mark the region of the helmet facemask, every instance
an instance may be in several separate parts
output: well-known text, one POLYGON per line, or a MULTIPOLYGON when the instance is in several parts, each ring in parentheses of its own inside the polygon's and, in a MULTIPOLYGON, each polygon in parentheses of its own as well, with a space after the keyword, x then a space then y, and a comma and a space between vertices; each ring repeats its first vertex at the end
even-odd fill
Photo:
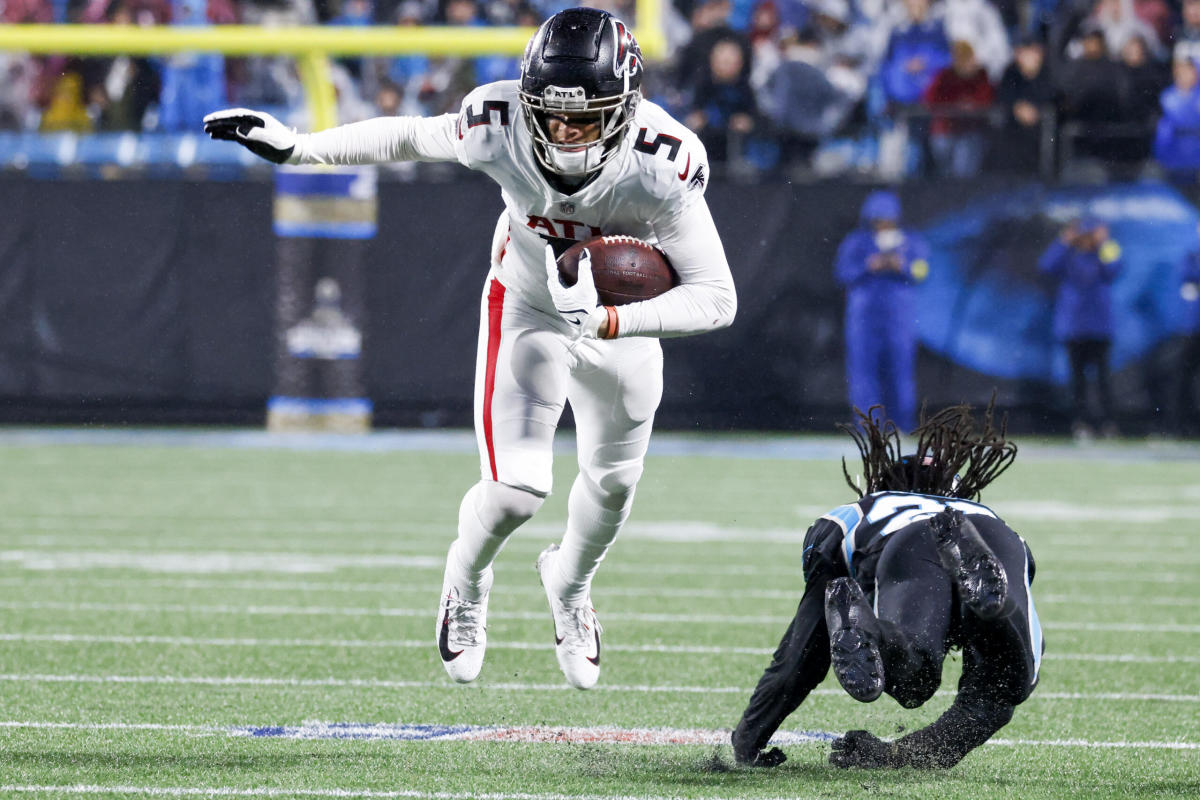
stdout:
POLYGON ((635 88, 616 95, 588 99, 582 87, 566 88, 548 85, 540 96, 521 90, 520 97, 525 123, 533 141, 533 150, 540 164, 554 173, 570 177, 584 177, 600 169, 619 152, 620 145, 631 125, 641 92, 635 88), (557 142, 552 129, 552 119, 578 126, 591 122, 595 125, 594 138, 590 129, 585 134, 588 138, 573 142, 557 142))

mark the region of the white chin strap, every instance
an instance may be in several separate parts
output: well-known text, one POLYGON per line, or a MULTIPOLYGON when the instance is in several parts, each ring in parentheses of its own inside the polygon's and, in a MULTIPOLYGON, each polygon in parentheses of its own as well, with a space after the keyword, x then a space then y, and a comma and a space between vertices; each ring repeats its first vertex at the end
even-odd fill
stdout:
POLYGON ((597 143, 574 152, 566 151, 555 148, 547 148, 547 157, 554 170, 560 174, 572 176, 584 176, 598 168, 603 152, 603 147, 597 143))

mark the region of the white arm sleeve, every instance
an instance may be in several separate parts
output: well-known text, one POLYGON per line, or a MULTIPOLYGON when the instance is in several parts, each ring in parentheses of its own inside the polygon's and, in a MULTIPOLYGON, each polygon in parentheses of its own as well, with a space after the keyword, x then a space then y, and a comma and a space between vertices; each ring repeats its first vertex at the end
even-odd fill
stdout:
POLYGON ((404 161, 458 161, 454 143, 456 116, 448 114, 436 117, 380 117, 338 127, 315 133, 298 135, 296 147, 287 163, 296 164, 356 165, 404 161))
POLYGON ((659 246, 664 250, 680 278, 680 285, 655 298, 618 307, 618 336, 678 337, 724 328, 731 324, 736 313, 737 301, 733 280, 720 237, 706 203, 701 197, 665 224, 654 226, 659 246))

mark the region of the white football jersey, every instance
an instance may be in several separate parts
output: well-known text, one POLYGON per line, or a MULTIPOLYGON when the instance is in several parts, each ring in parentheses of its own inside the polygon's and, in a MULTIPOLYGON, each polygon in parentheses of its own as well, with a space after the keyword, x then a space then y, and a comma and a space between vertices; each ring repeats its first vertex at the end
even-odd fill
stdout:
POLYGON ((653 102, 639 102, 631 130, 620 145, 621 149, 590 182, 572 194, 562 194, 549 183, 537 164, 530 135, 522 117, 517 81, 503 81, 476 88, 464 100, 459 114, 428 118, 397 117, 379 118, 300 137, 290 163, 360 164, 404 160, 453 160, 488 175, 500 185, 506 209, 498 224, 492 252, 493 267, 506 288, 537 309, 557 316, 546 284, 545 247, 551 243, 559 254, 571 243, 602 235, 628 235, 654 242, 664 250, 680 278, 680 285, 658 298, 620 307, 619 335, 679 336, 724 327, 732 321, 736 308, 736 296, 724 250, 704 198, 710 170, 705 150, 697 137, 653 102))

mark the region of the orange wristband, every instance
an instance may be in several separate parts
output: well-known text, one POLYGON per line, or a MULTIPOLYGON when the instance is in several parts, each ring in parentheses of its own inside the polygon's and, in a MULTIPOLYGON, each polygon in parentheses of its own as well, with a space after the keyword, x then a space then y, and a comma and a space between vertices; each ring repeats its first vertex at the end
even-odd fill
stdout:
POLYGON ((614 339, 617 337, 619 325, 619 319, 617 311, 614 306, 604 306, 607 313, 607 328, 606 339, 614 339))

